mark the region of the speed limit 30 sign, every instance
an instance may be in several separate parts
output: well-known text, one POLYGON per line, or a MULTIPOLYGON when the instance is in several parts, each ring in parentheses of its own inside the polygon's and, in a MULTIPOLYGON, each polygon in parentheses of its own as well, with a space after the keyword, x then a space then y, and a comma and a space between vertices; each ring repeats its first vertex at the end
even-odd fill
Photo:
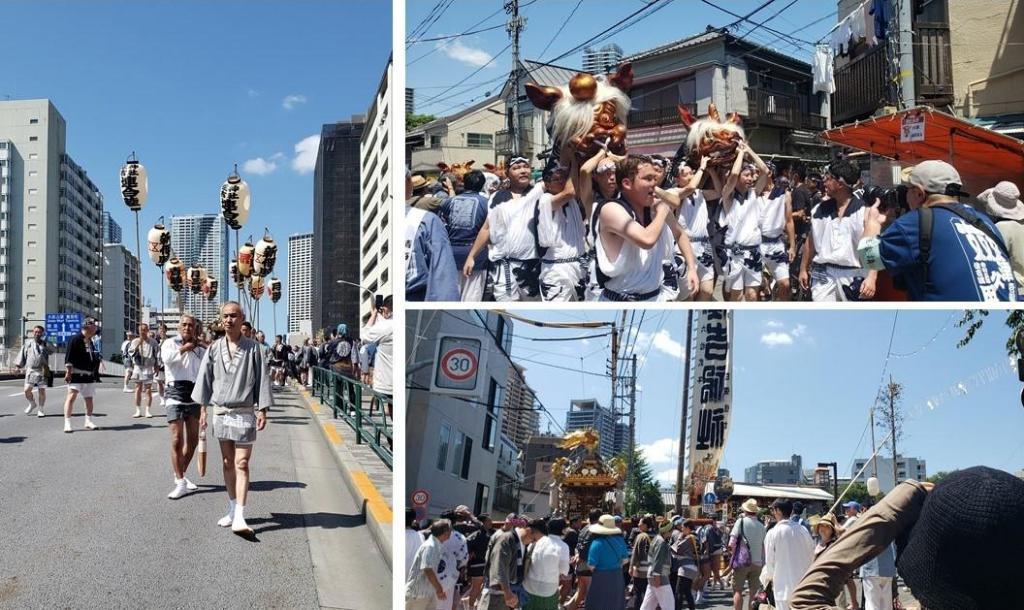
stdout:
POLYGON ((479 383, 483 347, 480 339, 472 337, 445 335, 439 337, 434 363, 434 373, 431 380, 431 391, 450 394, 473 395, 478 393, 482 384, 479 383))
POLYGON ((461 347, 457 347, 449 350, 443 354, 440 360, 440 365, 441 373, 446 377, 456 382, 460 382, 465 381, 471 378, 476 374, 479 364, 477 356, 471 350, 461 347))

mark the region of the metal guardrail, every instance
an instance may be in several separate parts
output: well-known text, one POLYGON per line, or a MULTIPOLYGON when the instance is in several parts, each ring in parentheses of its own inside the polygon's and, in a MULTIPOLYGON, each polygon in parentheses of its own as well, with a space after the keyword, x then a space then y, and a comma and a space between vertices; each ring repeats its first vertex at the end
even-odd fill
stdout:
POLYGON ((367 444, 389 468, 393 470, 393 438, 392 397, 377 392, 367 385, 329 369, 313 367, 313 396, 319 399, 321 403, 331 408, 334 418, 342 418, 355 432, 357 444, 367 444))

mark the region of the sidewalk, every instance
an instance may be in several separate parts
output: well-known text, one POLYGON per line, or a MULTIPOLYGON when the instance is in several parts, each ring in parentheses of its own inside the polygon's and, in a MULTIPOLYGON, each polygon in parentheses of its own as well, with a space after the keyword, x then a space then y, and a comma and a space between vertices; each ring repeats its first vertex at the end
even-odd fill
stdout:
POLYGON ((374 539, 389 565, 393 568, 392 533, 393 511, 393 473, 381 460, 367 444, 356 444, 355 433, 344 420, 333 418, 331 409, 312 396, 309 390, 293 382, 290 388, 297 389, 308 410, 319 419, 321 433, 332 452, 350 492, 362 506, 367 524, 374 539))

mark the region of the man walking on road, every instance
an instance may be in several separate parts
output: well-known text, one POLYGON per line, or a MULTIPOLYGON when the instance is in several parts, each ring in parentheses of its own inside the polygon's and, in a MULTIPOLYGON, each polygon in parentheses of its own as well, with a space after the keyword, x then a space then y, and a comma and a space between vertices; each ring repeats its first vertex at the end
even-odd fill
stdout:
POLYGON ((19 374, 25 369, 24 391, 28 404, 24 414, 31 414, 32 410, 36 408, 38 417, 43 417, 47 383, 46 374, 48 358, 52 352, 50 345, 44 340, 45 329, 38 325, 33 328, 33 340, 25 342, 21 350, 16 366, 19 374), (33 388, 38 389, 39 398, 37 403, 33 394, 33 388))
POLYGON ((98 428, 91 420, 95 390, 95 384, 100 355, 94 350, 92 339, 96 333, 97 325, 95 318, 89 317, 84 320, 81 332, 70 339, 65 359, 66 367, 65 380, 68 390, 64 408, 64 433, 71 433, 71 416, 76 397, 81 394, 85 402, 86 413, 84 428, 92 431, 98 428))
POLYGON ((136 379, 135 398, 136 409, 133 418, 142 417, 141 410, 143 392, 146 397, 146 403, 145 418, 151 418, 152 394, 152 388, 155 376, 158 360, 159 347, 156 341, 149 334, 149 326, 144 323, 139 325, 140 337, 133 341, 129 351, 134 368, 134 375, 136 379))
POLYGON ((764 541, 765 557, 765 564, 760 576, 762 586, 772 582, 777 610, 789 610, 788 600, 807 571, 814 557, 814 543, 809 533, 800 525, 790 520, 792 513, 792 504, 789 500, 779 499, 772 503, 771 510, 778 523, 767 534, 764 541))
POLYGON ((199 415, 201 407, 191 398, 206 349, 198 344, 195 334, 196 321, 193 316, 186 314, 180 318, 178 337, 163 340, 160 352, 166 375, 165 406, 171 438, 171 459, 176 485, 167 497, 175 500, 198 487, 184 476, 198 444, 199 415))
POLYGON ((244 319, 241 307, 236 301, 228 301, 221 306, 221 315, 225 336, 213 342, 203 356, 192 397, 193 401, 202 405, 200 427, 205 430, 207 423, 207 406, 213 406, 213 432, 220 443, 226 491, 229 497, 229 511, 217 524, 222 527, 231 527, 234 533, 250 538, 254 531, 245 523, 244 512, 250 478, 249 463, 257 433, 265 428, 267 421, 267 412, 272 404, 272 396, 264 358, 264 351, 258 343, 241 335, 241 325, 244 319))
POLYGON ((125 372, 123 388, 123 393, 131 393, 132 389, 128 385, 131 379, 133 372, 133 368, 131 364, 129 350, 135 337, 134 333, 129 330, 126 334, 126 338, 121 347, 122 363, 124 366, 125 372))

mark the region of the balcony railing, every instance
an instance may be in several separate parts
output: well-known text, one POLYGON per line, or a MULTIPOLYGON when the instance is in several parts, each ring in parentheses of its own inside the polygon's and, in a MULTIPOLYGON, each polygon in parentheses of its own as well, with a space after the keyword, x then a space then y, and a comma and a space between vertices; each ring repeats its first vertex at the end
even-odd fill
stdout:
POLYGON ((836 90, 832 95, 832 112, 834 125, 841 124, 853 119, 869 115, 882 106, 886 105, 890 102, 886 77, 886 64, 887 44, 879 44, 865 54, 846 65, 835 70, 834 75, 836 90))
MULTIPOLYGON (((678 109, 675 105, 670 107, 662 107, 638 110, 639 109, 631 109, 627 118, 627 125, 631 128, 678 123, 682 123, 678 113, 678 109)), ((695 117, 697 113, 696 104, 683 104, 695 117)))
POLYGON ((748 112, 747 121, 759 125, 786 127, 794 129, 822 130, 826 129, 826 121, 824 116, 806 112, 803 108, 805 102, 798 96, 755 87, 747 88, 748 98, 748 112))
MULTIPOLYGON (((511 155, 515 152, 513 149, 513 140, 510 131, 506 130, 502 130, 495 133, 494 144, 495 142, 495 152, 499 155, 511 155)), ((533 154, 533 148, 529 142, 527 135, 530 131, 524 131, 520 137, 520 147, 519 154, 528 158, 533 154)))
POLYGON ((948 24, 919 22, 914 25, 914 32, 915 91, 918 103, 925 103, 937 106, 942 106, 953 102, 952 70, 950 51, 950 30, 948 24))

